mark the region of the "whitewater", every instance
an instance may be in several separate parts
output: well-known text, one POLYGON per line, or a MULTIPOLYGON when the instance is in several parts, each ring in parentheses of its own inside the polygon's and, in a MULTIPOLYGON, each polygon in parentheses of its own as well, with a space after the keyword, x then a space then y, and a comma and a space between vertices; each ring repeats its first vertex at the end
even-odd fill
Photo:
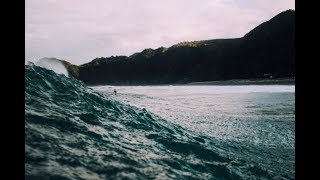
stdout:
POLYGON ((88 87, 81 82, 71 77, 67 77, 65 73, 58 73, 30 63, 25 66, 25 162, 26 178, 81 179, 294 179, 294 152, 295 119, 294 112, 294 86, 252 86, 248 87, 180 86, 124 86, 120 87, 108 86, 88 87), (116 87, 118 94, 112 93, 116 87))

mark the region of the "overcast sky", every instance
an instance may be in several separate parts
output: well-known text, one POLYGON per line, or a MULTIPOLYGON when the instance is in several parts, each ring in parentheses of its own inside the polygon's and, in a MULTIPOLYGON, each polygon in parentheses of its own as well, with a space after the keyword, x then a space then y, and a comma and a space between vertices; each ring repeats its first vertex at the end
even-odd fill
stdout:
POLYGON ((54 57, 67 60, 72 63, 79 65, 90 61, 97 57, 106 57, 120 55, 130 55, 136 52, 139 52, 146 48, 168 47, 179 42, 188 41, 222 38, 234 38, 241 37, 253 28, 262 23, 270 19, 282 11, 289 9, 295 9, 295 5, 294 0, 40 0, 39 0, 26 0, 25 31, 26 59, 32 61, 37 60, 43 57, 54 57))

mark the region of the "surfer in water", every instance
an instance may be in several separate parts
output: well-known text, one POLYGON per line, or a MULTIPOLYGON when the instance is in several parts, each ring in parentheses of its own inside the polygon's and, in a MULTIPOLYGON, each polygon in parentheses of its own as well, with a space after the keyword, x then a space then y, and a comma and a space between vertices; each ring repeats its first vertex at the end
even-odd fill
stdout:
POLYGON ((114 94, 117 94, 117 92, 115 88, 114 90, 114 94))

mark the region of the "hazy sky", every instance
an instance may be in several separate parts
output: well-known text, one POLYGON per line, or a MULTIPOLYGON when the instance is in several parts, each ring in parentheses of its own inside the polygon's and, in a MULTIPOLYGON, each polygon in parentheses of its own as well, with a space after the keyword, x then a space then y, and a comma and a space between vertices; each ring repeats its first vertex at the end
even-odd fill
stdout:
POLYGON ((130 55, 136 52, 139 52, 146 48, 168 47, 179 42, 188 41, 222 38, 234 38, 241 37, 251 29, 281 12, 288 9, 295 9, 295 4, 294 0, 40 0, 26 0, 25 31, 26 60, 37 60, 43 57, 54 57, 67 60, 72 63, 79 65, 90 61, 97 57, 106 57, 120 55, 130 55))

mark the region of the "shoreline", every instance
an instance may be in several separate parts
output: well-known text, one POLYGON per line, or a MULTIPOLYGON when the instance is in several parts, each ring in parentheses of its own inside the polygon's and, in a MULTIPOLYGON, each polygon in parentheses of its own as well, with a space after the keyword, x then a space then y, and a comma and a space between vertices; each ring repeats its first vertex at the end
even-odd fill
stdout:
POLYGON ((104 86, 201 86, 216 85, 221 86, 240 85, 295 85, 295 78, 279 78, 275 79, 235 79, 229 80, 209 81, 194 82, 186 83, 166 84, 114 84, 96 85, 88 85, 89 87, 104 86))
POLYGON ((236 79, 230 80, 214 81, 210 81, 194 82, 188 83, 183 85, 191 85, 189 86, 196 85, 295 85, 295 78, 280 78, 278 79, 236 79))

